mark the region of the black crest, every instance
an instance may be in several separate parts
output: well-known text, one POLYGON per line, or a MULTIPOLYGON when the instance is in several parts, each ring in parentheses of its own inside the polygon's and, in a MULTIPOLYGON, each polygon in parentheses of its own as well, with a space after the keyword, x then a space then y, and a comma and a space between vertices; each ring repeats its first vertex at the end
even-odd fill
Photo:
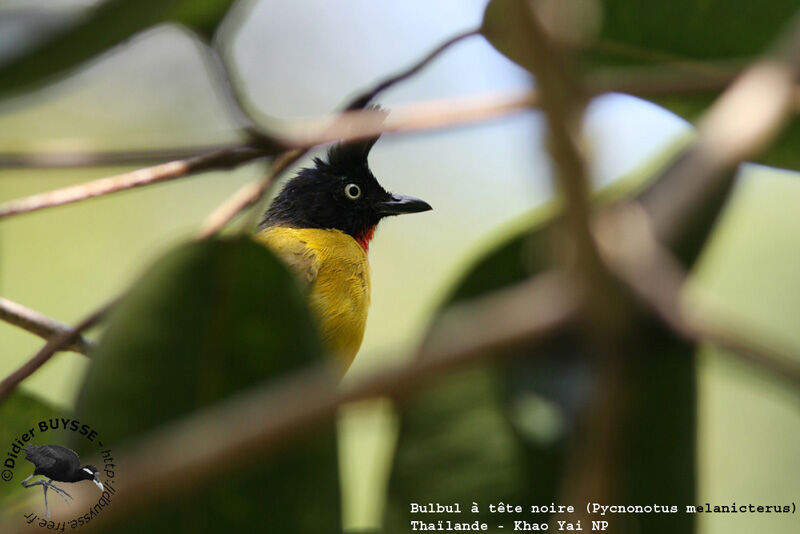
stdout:
MULTIPOLYGON (((368 168, 368 156, 372 148, 378 140, 380 136, 376 136, 362 140, 335 144, 330 147, 327 153, 327 163, 318 158, 315 159, 315 163, 318 167, 326 165, 338 172, 345 172, 360 167, 368 168)), ((377 123, 382 123, 388 115, 388 110, 375 105, 364 108, 364 109, 378 116, 377 123)))
POLYGON ((323 167, 328 167, 334 171, 345 172, 360 167, 368 168, 368 155, 379 138, 375 137, 367 140, 347 143, 338 143, 330 147, 327 153, 327 162, 323 161, 319 158, 315 158, 315 163, 318 168, 323 167))

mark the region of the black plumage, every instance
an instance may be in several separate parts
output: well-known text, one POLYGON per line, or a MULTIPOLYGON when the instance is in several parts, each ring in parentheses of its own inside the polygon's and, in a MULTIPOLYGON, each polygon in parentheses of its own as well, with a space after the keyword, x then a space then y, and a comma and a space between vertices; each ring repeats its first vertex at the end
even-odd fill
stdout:
POLYGON ((47 492, 50 488, 67 502, 67 498, 72 499, 71 495, 62 489, 54 485, 53 481, 72 483, 87 480, 94 482, 102 492, 104 488, 99 479, 99 471, 93 466, 89 465, 81 466, 79 456, 69 448, 58 445, 28 445, 25 452, 25 459, 34 464, 35 468, 33 474, 22 482, 22 486, 27 488, 39 485, 43 486, 46 517, 49 517, 49 510, 47 502, 47 492), (32 483, 26 482, 36 475, 43 475, 47 480, 42 480, 32 483))
POLYGON ((361 241, 372 232, 382 218, 393 215, 431 210, 430 204, 416 198, 388 193, 379 183, 369 167, 368 156, 378 137, 365 140, 333 145, 328 151, 326 160, 314 158, 314 166, 300 170, 297 175, 288 181, 272 203, 261 222, 259 230, 272 226, 287 226, 301 228, 337 229, 361 241))

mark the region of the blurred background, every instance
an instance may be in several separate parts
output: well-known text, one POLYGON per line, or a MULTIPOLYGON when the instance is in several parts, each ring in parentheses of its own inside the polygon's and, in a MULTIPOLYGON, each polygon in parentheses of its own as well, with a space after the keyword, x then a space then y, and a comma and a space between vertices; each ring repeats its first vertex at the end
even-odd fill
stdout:
MULTIPOLYGON (((385 137, 370 154, 373 171, 387 189, 424 198, 435 208, 431 213, 383 222, 370 249, 374 294, 364 343, 348 379, 415 345, 435 307, 466 264, 500 226, 552 197, 550 165, 543 142, 544 126, 541 114, 531 112, 474 126, 429 134, 385 137)), ((486 0, 393 1, 268 0, 237 4, 239 27, 227 30, 238 77, 259 113, 280 118, 312 117, 330 112, 356 92, 410 64, 446 38, 480 23, 486 0)), ((196 43, 186 32, 165 25, 141 34, 69 78, 32 94, 0 103, 0 152, 14 152, 164 148, 222 143, 238 139, 196 43)), ((17 217, 0 222, 0 294, 69 324, 123 289, 164 250, 192 234, 207 213, 241 185, 264 171, 258 163, 231 172, 213 173, 17 217)), ((800 493, 800 477, 785 475, 800 469, 798 399, 741 365, 704 349, 699 370, 699 502, 783 502, 800 493)), ((630 96, 611 94, 592 100, 584 125, 595 183, 599 188, 633 171, 691 127, 684 120, 648 102, 630 96)), ((697 283, 747 303, 763 291, 770 248, 758 228, 780 195, 758 189, 765 175, 792 182, 794 174, 754 165, 743 168, 739 186, 751 192, 734 206, 744 216, 724 219, 714 245, 705 253, 698 271, 697 283), (754 246, 766 247, 762 254, 743 254, 754 246)), ((374 525, 381 512, 376 493, 386 481, 395 425, 385 402, 347 408, 339 418, 345 525, 355 527, 374 525)), ((494 50, 482 37, 474 37, 444 54, 421 73, 383 95, 378 102, 387 107, 424 100, 526 88, 531 83, 528 74, 494 50)), ((120 172, 125 168, 30 170, 0 169, 0 202, 120 172)), ((70 407, 88 360, 80 355, 62 352, 24 384, 25 389, 61 406, 70 407)), ((25 16, 30 9, 51 9, 55 21, 89 5, 92 1, 0 1, 0 49, 17 44, 40 24, 25 16)), ((702 516, 700 533, 796 532, 795 521, 761 516, 702 516)), ((0 322, 0 374, 7 375, 41 346, 39 338, 0 322)), ((797 315, 785 314, 776 322, 766 304, 763 329, 798 346, 797 315)), ((775 215, 774 224, 792 232, 799 223, 775 215)), ((794 297, 775 286, 776 299, 794 297)))

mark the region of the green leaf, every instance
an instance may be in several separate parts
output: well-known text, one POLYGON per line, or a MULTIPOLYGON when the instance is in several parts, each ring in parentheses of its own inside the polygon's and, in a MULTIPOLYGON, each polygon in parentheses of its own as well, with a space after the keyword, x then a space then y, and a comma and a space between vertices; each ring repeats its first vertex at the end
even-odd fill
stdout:
POLYGON ((62 412, 44 401, 20 390, 16 390, 0 402, 0 452, 2 456, 0 463, 0 472, 10 470, 15 477, 7 482, 3 476, 0 480, 0 502, 11 496, 25 489, 18 483, 32 473, 32 466, 24 459, 24 455, 15 459, 7 456, 8 452, 15 453, 11 450, 15 440, 19 439, 33 428, 35 433, 30 443, 43 444, 37 435, 36 428, 37 422, 61 415, 62 412))
POLYGON ((755 3, 744 0, 693 0, 681 2, 671 2, 667 0, 622 0, 601 3, 603 26, 591 58, 597 61, 632 64, 665 63, 676 60, 740 60, 763 53, 797 10, 797 3, 791 0, 771 0, 755 3))
POLYGON ((73 18, 67 23, 52 25, 28 46, 14 50, 12 54, 3 54, 0 63, 0 97, 6 97, 36 86, 68 73, 93 58, 149 27, 166 22, 174 22, 183 24, 205 35, 211 34, 234 0, 107 0, 73 18))
MULTIPOLYGON (((323 353, 304 295, 287 269, 271 252, 247 238, 187 244, 168 253, 143 275, 110 318, 108 328, 96 350, 77 405, 77 417, 96 426, 101 439, 114 447, 231 395, 264 382, 277 381, 290 372, 318 360, 323 353)), ((117 526, 116 532, 180 532, 250 530, 255 509, 278 532, 333 532, 340 528, 336 443, 332 423, 315 430, 312 435, 279 452, 195 489, 192 493, 168 501, 117 526)), ((120 477, 124 476, 125 465, 120 465, 120 477)))
POLYGON ((501 397, 502 379, 489 367, 452 374, 434 388, 427 389, 403 407, 398 448, 390 484, 390 496, 387 511, 387 533, 403 533, 411 531, 411 520, 434 521, 440 519, 459 521, 490 520, 488 504, 499 501, 510 502, 525 498, 530 483, 523 470, 524 452, 504 412, 501 397), (460 503, 462 515, 452 517, 441 514, 410 514, 410 503, 439 503, 449 505, 460 503), (474 501, 480 506, 480 514, 463 513, 474 501))

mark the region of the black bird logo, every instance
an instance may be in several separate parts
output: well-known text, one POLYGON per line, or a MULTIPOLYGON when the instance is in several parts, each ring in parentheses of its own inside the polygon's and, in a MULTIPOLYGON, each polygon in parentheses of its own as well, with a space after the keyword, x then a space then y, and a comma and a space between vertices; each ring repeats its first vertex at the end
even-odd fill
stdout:
POLYGON ((23 487, 28 488, 39 485, 43 487, 45 506, 45 517, 50 517, 47 499, 47 492, 49 488, 61 497, 69 504, 67 498, 72 499, 71 495, 55 485, 53 481, 72 483, 87 480, 93 481, 102 492, 104 488, 99 478, 99 471, 92 465, 81 466, 79 456, 71 449, 58 445, 28 445, 25 454, 25 458, 36 466, 34 472, 21 483, 23 487), (36 475, 41 475, 48 479, 30 483, 26 482, 36 475))

